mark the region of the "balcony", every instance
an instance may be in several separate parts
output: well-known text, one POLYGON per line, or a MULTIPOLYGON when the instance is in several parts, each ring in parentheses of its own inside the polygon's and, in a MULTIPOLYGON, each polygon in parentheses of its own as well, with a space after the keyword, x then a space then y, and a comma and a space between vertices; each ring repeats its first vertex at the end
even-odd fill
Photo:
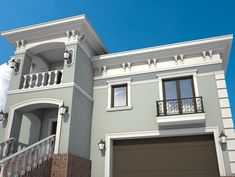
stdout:
POLYGON ((34 88, 48 86, 61 84, 61 82, 63 74, 63 70, 52 70, 54 71, 50 71, 44 72, 34 73, 23 75, 23 82, 22 89, 34 88))
POLYGON ((192 124, 198 124, 205 123, 205 116, 202 97, 192 97, 188 98, 176 99, 156 101, 157 109, 157 123, 161 126, 177 125, 192 124))

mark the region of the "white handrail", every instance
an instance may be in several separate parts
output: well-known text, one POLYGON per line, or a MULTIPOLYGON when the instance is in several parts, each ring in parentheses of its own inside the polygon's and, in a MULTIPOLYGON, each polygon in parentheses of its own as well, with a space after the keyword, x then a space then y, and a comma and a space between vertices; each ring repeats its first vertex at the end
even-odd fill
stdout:
POLYGON ((38 166, 38 165, 52 157, 53 153, 54 153, 55 135, 52 135, 40 141, 21 150, 1 160, 0 159, 1 170, 0 177, 2 177, 9 176, 7 177, 15 176, 26 175, 25 174, 38 166))

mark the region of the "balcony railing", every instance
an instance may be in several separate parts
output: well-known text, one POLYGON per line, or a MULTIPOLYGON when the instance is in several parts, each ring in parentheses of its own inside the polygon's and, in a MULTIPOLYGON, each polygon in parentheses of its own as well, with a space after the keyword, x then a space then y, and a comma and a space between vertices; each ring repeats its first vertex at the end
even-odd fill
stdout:
POLYGON ((189 98, 176 99, 166 100, 156 101, 157 107, 157 116, 167 116, 176 115, 189 114, 198 113, 202 113, 204 112, 203 103, 202 97, 193 97, 189 98))
POLYGON ((32 88, 39 87, 54 85, 57 85, 61 83, 62 78, 63 74, 63 70, 53 70, 55 71, 50 71, 38 73, 27 74, 23 76, 23 82, 22 89, 32 88))

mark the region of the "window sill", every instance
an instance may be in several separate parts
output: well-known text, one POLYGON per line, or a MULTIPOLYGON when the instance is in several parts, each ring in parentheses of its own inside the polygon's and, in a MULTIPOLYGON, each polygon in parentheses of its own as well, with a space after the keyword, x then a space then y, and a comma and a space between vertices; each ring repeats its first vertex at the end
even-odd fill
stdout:
POLYGON ((106 108, 106 110, 107 112, 120 111, 130 110, 134 107, 132 106, 123 106, 125 107, 120 107, 106 108))

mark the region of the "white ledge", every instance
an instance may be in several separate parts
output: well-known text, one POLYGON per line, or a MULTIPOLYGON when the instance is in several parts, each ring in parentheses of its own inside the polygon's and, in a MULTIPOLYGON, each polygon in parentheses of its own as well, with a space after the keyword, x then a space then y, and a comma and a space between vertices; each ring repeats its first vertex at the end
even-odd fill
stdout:
POLYGON ((206 118, 205 117, 206 114, 204 113, 199 113, 197 114, 190 114, 180 115, 166 116, 156 117, 157 122, 159 126, 165 126, 178 125, 195 124, 205 123, 206 118))
POLYGON ((130 110, 134 107, 132 106, 124 106, 122 107, 118 107, 106 108, 106 111, 108 112, 119 111, 130 110))

